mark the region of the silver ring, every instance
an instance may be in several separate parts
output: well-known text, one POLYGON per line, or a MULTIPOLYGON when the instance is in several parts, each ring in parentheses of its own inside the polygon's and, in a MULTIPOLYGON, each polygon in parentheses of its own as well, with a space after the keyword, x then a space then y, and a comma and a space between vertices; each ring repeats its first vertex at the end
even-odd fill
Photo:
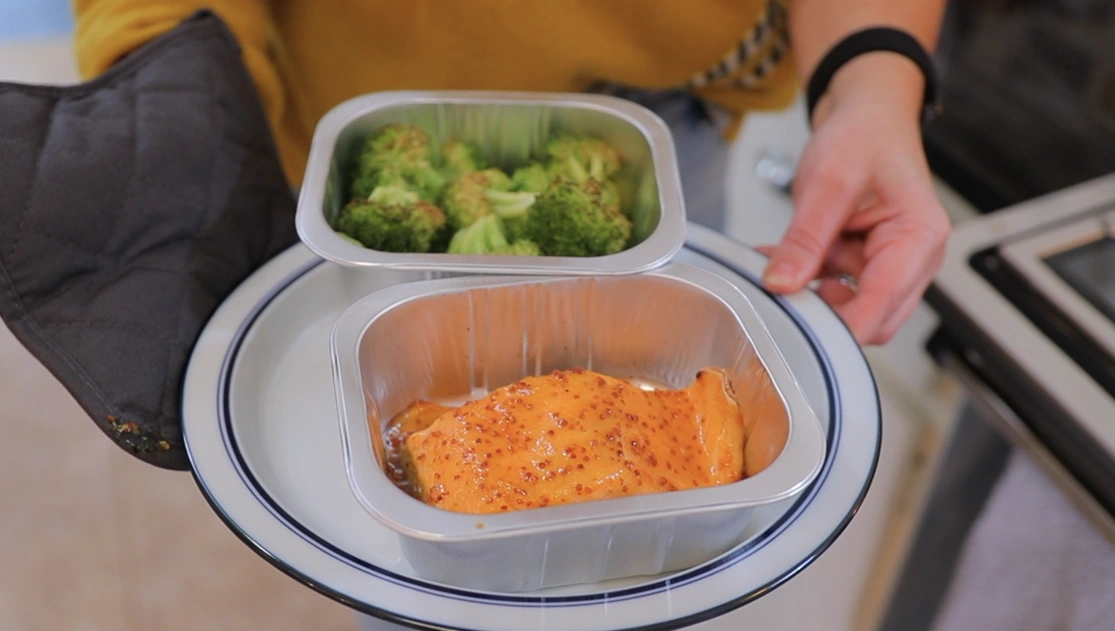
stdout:
POLYGON ((844 272, 839 272, 833 276, 834 279, 854 293, 858 291, 858 280, 851 274, 844 272))

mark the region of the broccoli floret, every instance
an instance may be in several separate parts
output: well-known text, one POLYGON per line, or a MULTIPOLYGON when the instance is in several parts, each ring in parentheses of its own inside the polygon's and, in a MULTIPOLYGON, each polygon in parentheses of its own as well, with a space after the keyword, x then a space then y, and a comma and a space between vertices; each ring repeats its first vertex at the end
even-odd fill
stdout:
POLYGON ((601 256, 615 253, 624 249, 631 235, 632 223, 617 207, 603 203, 602 187, 593 179, 581 184, 559 178, 548 189, 539 195, 525 217, 522 236, 536 243, 545 256, 601 256))
POLYGON ((514 170, 512 177, 513 190, 534 193, 540 193, 546 190, 549 186, 553 178, 546 166, 540 163, 532 163, 514 170))
POLYGON ((404 183, 411 190, 415 191, 426 201, 435 202, 447 179, 434 167, 431 158, 432 153, 429 134, 420 127, 408 125, 388 125, 379 129, 366 140, 356 160, 350 193, 356 198, 366 198, 378 187, 404 183))
POLYGON ((444 142, 441 148, 441 155, 444 165, 444 173, 448 179, 454 180, 469 172, 487 169, 487 164, 478 147, 474 145, 454 140, 444 142))
POLYGON ((496 249, 508 247, 509 243, 504 232, 501 221, 497 215, 489 214, 477 219, 466 227, 459 230, 455 233, 449 244, 447 252, 451 254, 488 254, 496 249))
POLYGON ((410 189, 418 193, 423 200, 435 204, 448 181, 435 166, 428 163, 418 164, 400 169, 400 173, 410 184, 410 189))
POLYGON ((361 166, 371 170, 376 170, 397 162, 412 162, 429 159, 431 143, 429 134, 419 126, 396 124, 390 124, 379 128, 366 139, 359 160, 361 166))
POLYGON ((617 173, 621 166, 621 160, 618 152, 603 140, 593 137, 581 137, 568 134, 562 134, 549 141, 547 145, 547 152, 551 159, 551 171, 553 175, 561 176, 581 184, 591 177, 601 184, 617 173))
POLYGON ((487 190, 484 195, 490 205, 491 211, 501 219, 508 239, 514 241, 522 236, 525 224, 526 216, 529 210, 536 200, 536 194, 524 191, 509 191, 487 190))
POLYGON ((541 255, 541 251, 537 244, 525 239, 509 239, 505 231, 503 221, 495 214, 489 214, 480 218, 468 226, 456 232, 450 242, 447 252, 451 254, 537 256, 541 255))
POLYGON ((439 208, 421 199, 417 193, 396 185, 378 186, 367 199, 354 199, 342 211, 337 222, 337 230, 367 247, 378 251, 421 253, 430 251, 432 244, 446 223, 445 215, 439 208))
POLYGON ((518 256, 541 256, 541 251, 538 245, 531 241, 524 239, 514 240, 507 246, 494 250, 493 254, 511 255, 518 256))
POLYGON ((526 213, 536 200, 536 195, 530 192, 520 191, 507 191, 495 189, 487 189, 484 194, 486 199, 494 213, 505 219, 522 216, 526 213))
POLYGON ((443 193, 442 204, 454 229, 466 228, 478 219, 494 212, 498 209, 509 214, 516 214, 516 209, 524 202, 516 198, 504 198, 499 195, 510 190, 511 184, 510 178, 500 170, 493 168, 467 173, 449 184, 443 193))
POLYGON ((547 190, 553 181, 558 178, 568 180, 583 185, 593 180, 601 189, 601 200, 607 206, 614 206, 623 210, 621 202, 621 195, 619 187, 614 180, 608 179, 601 181, 591 177, 581 169, 577 169, 579 176, 575 178, 568 175, 569 168, 560 168, 564 164, 548 167, 540 163, 533 163, 518 169, 512 174, 513 190, 538 194, 547 190))
POLYGON ((367 172, 356 177, 353 182, 352 193, 354 199, 367 199, 375 189, 382 187, 397 187, 409 189, 412 184, 397 170, 378 170, 367 172))
POLYGON ((605 206, 614 207, 621 210, 621 200, 619 190, 615 182, 611 180, 607 180, 600 185, 601 189, 601 201, 605 206))
POLYGON ((583 184, 591 179, 596 181, 602 188, 602 193, 605 204, 619 206, 621 200, 618 185, 614 180, 593 178, 584 170, 577 167, 571 170, 566 162, 548 167, 540 163, 533 163, 518 169, 512 174, 512 190, 517 191, 531 192, 536 194, 545 191, 556 178, 560 178, 583 184), (576 178, 569 172, 574 170, 578 172, 576 178))
POLYGON ((547 169, 550 178, 560 178, 584 185, 592 180, 600 187, 603 203, 607 206, 614 206, 622 209, 621 198, 618 186, 611 178, 617 174, 622 164, 618 152, 607 143, 597 138, 589 137, 579 137, 566 134, 551 140, 546 147, 551 159, 547 169))

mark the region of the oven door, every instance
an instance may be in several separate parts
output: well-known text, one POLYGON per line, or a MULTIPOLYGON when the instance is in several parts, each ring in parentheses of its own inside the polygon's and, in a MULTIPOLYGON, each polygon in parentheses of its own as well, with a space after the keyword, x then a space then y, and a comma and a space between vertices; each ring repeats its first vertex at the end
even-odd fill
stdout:
MULTIPOLYGON (((940 332, 931 348, 940 361, 942 349, 959 361, 1016 413, 1026 429, 1078 483, 1077 492, 1083 491, 1111 514, 1115 514, 1115 301, 1115 178, 1113 174, 959 224, 951 237, 945 262, 926 298, 940 316, 940 332)), ((953 373, 962 366, 952 363, 953 373)))
POLYGON ((1080 349, 1098 351, 1109 357, 1115 357, 1115 210, 1096 216, 1087 217, 1049 231, 1006 243, 1000 249, 1002 258, 1036 293, 1035 299, 1057 307, 1068 321, 1079 328, 1098 349, 1080 349))

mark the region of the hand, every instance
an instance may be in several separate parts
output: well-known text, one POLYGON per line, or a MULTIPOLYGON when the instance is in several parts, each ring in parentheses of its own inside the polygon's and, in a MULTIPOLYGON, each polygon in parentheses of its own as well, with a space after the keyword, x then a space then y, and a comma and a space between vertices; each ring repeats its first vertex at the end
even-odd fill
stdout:
POLYGON ((839 72, 814 113, 814 132, 800 163, 793 190, 796 213, 780 245, 759 248, 771 257, 763 282, 776 293, 796 292, 819 277, 818 294, 831 304, 861 344, 884 344, 910 316, 941 264, 950 226, 948 217, 935 194, 921 142, 919 119, 923 78, 908 60, 884 53, 860 56, 839 72), (854 277, 858 288, 853 291, 831 276, 842 273, 854 277))

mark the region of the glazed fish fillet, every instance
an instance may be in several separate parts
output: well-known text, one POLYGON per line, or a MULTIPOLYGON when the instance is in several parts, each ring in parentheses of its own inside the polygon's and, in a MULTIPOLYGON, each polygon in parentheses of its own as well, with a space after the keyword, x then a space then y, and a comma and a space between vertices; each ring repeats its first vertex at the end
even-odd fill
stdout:
POLYGON ((705 369, 686 389, 649 391, 619 379, 584 370, 557 371, 548 375, 525 378, 454 409, 420 401, 393 420, 394 444, 404 453, 396 480, 408 477, 414 494, 427 503, 450 511, 484 514, 632 495, 722 485, 744 478, 747 426, 726 374, 721 369, 705 369))

